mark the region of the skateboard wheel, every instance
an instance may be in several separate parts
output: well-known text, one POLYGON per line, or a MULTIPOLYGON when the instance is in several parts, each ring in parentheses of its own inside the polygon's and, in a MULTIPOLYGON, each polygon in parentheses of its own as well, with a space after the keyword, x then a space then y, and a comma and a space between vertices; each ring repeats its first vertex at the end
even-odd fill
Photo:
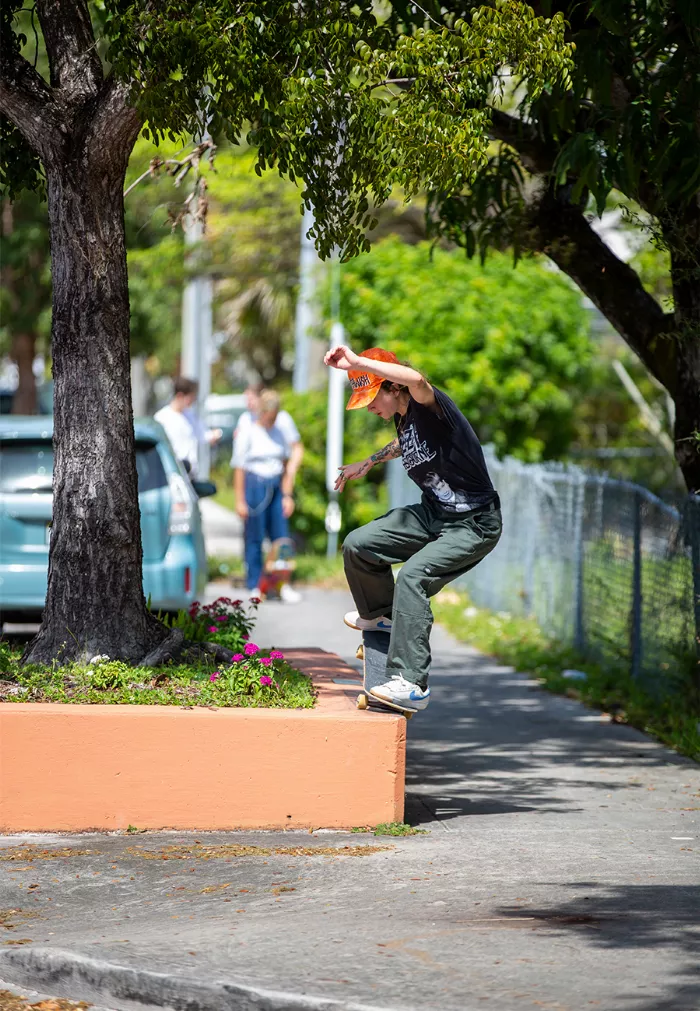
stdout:
POLYGON ((360 660, 364 660, 364 644, 361 643, 358 647, 356 651, 356 658, 360 660))
POLYGON ((357 703, 357 708, 363 710, 368 709, 368 700, 366 695, 362 694, 358 696, 357 703))

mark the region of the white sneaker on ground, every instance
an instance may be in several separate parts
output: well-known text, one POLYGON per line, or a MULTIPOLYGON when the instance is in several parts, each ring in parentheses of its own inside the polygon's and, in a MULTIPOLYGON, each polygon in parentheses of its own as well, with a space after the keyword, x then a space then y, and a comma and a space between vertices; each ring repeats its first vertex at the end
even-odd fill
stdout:
POLYGON ((393 676, 386 682, 370 689, 370 694, 376 697, 410 709, 421 710, 426 708, 430 700, 430 688, 422 689, 415 683, 408 681, 401 674, 393 676))
POLYGON ((286 603, 299 603, 302 599, 302 595, 287 583, 283 583, 280 587, 279 591, 281 600, 286 603))
POLYGON ((354 610, 346 613, 344 616, 344 623, 352 628, 363 631, 378 631, 390 633, 392 628, 392 620, 384 616, 371 619, 360 618, 358 610, 354 610))

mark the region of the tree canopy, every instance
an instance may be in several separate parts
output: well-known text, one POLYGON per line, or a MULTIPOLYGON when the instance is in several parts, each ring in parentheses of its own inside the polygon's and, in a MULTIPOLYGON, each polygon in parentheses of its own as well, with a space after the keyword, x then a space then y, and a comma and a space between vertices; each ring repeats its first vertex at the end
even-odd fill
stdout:
POLYGON ((427 375, 429 380, 445 390, 467 414, 483 441, 493 442, 499 452, 509 452, 531 461, 562 456, 574 436, 575 403, 587 381, 593 349, 588 338, 588 318, 578 293, 565 279, 531 259, 514 272, 510 255, 497 253, 483 266, 466 260, 458 251, 431 250, 428 242, 411 247, 389 238, 342 268, 341 314, 354 350, 375 345, 387 346, 427 375))

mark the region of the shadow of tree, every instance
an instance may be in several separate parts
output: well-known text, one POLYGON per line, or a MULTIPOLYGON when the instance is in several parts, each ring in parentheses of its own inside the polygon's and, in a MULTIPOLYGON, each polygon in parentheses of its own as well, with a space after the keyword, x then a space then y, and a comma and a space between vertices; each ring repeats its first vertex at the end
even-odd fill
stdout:
POLYGON ((473 662, 467 653, 441 654, 431 678, 432 704, 408 725, 407 766, 407 818, 425 822, 427 813, 440 820, 469 815, 532 811, 568 813, 581 810, 588 791, 598 794, 642 788, 623 774, 628 763, 636 774, 655 767, 674 765, 697 768, 694 763, 668 752, 633 728, 603 721, 598 713, 571 700, 546 693, 525 676, 479 658, 473 662))
POLYGON ((582 945, 596 949, 673 949, 685 962, 676 968, 673 982, 659 980, 659 988, 669 992, 646 996, 640 993, 632 977, 624 981, 617 996, 611 994, 610 1006, 619 1007, 626 1001, 631 1011, 697 1011, 700 1007, 700 886, 674 885, 627 885, 610 886, 588 881, 567 883, 567 887, 580 892, 569 901, 549 907, 500 907, 499 916, 532 919, 534 930, 546 929, 560 934, 577 934, 582 945))

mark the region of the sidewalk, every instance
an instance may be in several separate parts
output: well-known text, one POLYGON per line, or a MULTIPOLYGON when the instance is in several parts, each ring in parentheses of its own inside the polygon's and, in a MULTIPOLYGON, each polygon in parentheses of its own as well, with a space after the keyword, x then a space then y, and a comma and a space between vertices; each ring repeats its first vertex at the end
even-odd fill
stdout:
MULTIPOLYGON (((6 860, 0 847, 0 980, 35 982, 34 990, 87 999, 111 1008, 134 1007, 126 995, 161 1004, 186 997, 191 1011, 219 1008, 369 1008, 521 1011, 524 1007, 572 1011, 698 1011, 700 999, 700 769, 631 729, 611 723, 574 702, 549 695, 533 683, 456 642, 436 626, 431 707, 408 724, 407 819, 430 833, 401 839, 338 833, 254 833, 4 838, 5 852, 20 843, 98 851, 50 860, 6 860), (223 857, 205 847, 232 843, 279 847, 387 846, 371 855, 258 854, 223 857)), ((353 661, 358 635, 341 623, 350 601, 345 593, 309 589, 299 606, 265 603, 260 609, 255 641, 289 647, 313 643, 353 661)))
POLYGON ((199 500, 199 506, 202 518, 202 523, 207 555, 220 558, 243 557, 243 522, 235 513, 209 498, 199 500))

